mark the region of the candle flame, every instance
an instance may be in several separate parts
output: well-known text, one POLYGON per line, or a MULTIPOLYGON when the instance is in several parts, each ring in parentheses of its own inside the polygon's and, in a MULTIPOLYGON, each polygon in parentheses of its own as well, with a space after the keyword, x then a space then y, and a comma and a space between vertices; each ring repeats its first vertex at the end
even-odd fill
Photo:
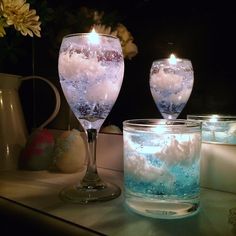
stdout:
POLYGON ((169 59, 168 59, 170 64, 171 64, 175 65, 177 61, 177 60, 174 54, 171 54, 169 59))
POLYGON ((100 40, 99 41, 99 36, 97 32, 96 32, 94 28, 93 28, 91 32, 89 34, 88 39, 90 43, 94 44, 98 44, 100 40))
POLYGON ((213 115, 211 116, 209 121, 212 122, 217 122, 218 121, 218 117, 220 116, 217 115, 213 115))

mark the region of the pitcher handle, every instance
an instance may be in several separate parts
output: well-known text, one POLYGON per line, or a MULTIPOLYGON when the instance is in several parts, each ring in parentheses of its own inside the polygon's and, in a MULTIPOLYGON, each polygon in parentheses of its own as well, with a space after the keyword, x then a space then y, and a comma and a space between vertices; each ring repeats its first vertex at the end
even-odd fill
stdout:
POLYGON ((57 88, 51 82, 45 78, 40 76, 31 75, 31 76, 22 77, 21 80, 24 81, 24 80, 37 79, 42 80, 48 84, 52 89, 55 95, 56 101, 55 107, 54 110, 49 118, 38 127, 38 129, 42 129, 47 125, 55 118, 58 113, 60 109, 61 102, 60 95, 57 88))

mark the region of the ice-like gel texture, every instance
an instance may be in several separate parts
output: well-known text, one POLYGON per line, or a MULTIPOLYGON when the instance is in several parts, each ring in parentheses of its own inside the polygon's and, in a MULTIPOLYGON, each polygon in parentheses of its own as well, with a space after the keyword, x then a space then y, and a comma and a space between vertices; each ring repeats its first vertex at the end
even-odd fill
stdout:
POLYGON ((82 125, 87 129, 99 129, 112 108, 118 96, 122 83, 124 71, 124 65, 122 52, 118 39, 111 37, 102 37, 98 38, 103 41, 92 44, 88 39, 88 34, 80 34, 65 38, 60 50, 58 63, 60 82, 66 98, 73 112, 82 125))

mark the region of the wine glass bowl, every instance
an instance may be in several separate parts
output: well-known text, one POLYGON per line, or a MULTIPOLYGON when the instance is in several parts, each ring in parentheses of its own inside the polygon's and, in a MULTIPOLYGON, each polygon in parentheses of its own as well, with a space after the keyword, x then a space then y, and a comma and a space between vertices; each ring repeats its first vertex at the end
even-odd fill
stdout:
POLYGON ((176 119, 179 115, 185 106, 191 94, 193 86, 194 78, 192 64, 190 60, 170 57, 169 59, 164 59, 153 61, 150 72, 150 79, 149 81, 151 93, 156 105, 162 116, 166 119, 176 119))
POLYGON ((118 96, 122 84, 124 71, 124 62, 121 45, 119 39, 111 35, 97 34, 95 31, 90 33, 81 33, 68 35, 63 38, 59 53, 58 68, 61 86, 66 99, 70 107, 82 126, 86 134, 87 138, 88 155, 87 164, 87 170, 84 177, 80 182, 73 186, 66 187, 60 194, 62 199, 78 203, 86 203, 94 201, 102 201, 112 199, 120 195, 120 191, 119 187, 113 184, 104 182, 98 175, 96 164, 96 145, 97 135, 104 121, 110 112, 118 96))

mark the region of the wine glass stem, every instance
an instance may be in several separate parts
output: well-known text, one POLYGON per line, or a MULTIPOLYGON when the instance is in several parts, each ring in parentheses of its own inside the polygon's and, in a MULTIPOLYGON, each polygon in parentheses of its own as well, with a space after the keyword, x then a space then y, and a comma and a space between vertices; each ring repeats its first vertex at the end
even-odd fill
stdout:
POLYGON ((86 173, 83 179, 82 180, 82 185, 86 186, 89 188, 91 188, 97 186, 101 181, 100 177, 98 176, 96 162, 96 150, 97 134, 97 130, 95 129, 88 129, 86 130, 87 138, 88 157, 87 162, 87 168, 86 173))

